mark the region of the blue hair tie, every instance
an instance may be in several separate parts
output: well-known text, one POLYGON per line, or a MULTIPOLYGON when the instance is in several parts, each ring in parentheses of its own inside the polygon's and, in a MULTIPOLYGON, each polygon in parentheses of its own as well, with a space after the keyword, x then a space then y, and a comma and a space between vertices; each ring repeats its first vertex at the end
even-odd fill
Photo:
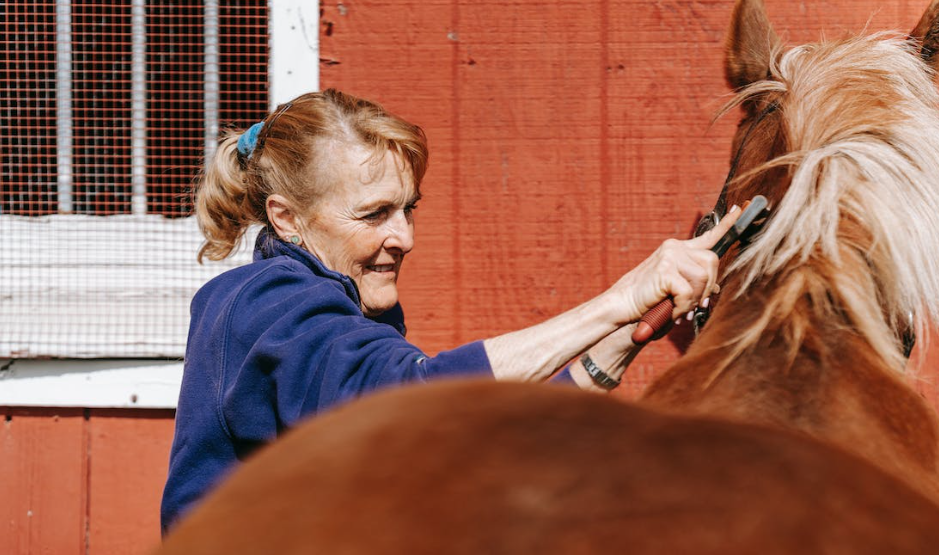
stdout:
POLYGON ((239 153, 247 159, 250 159, 257 145, 258 137, 264 125, 264 122, 258 122, 242 133, 238 140, 237 147, 239 153))

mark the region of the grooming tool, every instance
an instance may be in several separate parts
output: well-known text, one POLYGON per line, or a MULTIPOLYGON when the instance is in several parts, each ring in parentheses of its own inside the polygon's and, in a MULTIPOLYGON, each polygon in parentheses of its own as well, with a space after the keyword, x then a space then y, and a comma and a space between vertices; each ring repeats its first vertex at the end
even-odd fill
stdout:
MULTIPOLYGON (((633 342, 638 345, 642 345, 653 339, 659 331, 665 329, 671 321, 675 306, 672 298, 666 298, 643 315, 636 329, 632 335, 633 342)), ((715 253, 718 257, 722 257, 766 208, 768 204, 767 199, 761 195, 756 195, 745 207, 743 211, 734 224, 717 242, 710 250, 715 253)))

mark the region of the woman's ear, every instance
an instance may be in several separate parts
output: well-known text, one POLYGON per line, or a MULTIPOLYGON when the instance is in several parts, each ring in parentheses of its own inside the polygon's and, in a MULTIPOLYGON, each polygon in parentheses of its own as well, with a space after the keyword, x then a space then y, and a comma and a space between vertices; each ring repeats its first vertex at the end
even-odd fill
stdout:
POLYGON ((291 237, 300 235, 300 229, 296 214, 285 197, 275 194, 268 197, 266 201, 266 211, 268 219, 276 234, 285 241, 289 241, 291 237))

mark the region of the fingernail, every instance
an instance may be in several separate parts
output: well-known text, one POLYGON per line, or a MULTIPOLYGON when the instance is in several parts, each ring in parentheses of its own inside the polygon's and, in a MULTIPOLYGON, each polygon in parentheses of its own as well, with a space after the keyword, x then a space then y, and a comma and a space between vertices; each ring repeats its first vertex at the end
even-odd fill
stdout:
POLYGON ((694 311, 689 311, 687 314, 686 318, 688 321, 692 321, 694 317, 694 311))
POLYGON ((710 302, 710 298, 708 297, 704 299, 701 304, 701 307, 707 309, 709 306, 710 302))
POLYGON ((736 205, 733 205, 729 212, 731 214, 739 210, 739 206, 735 204, 736 205))
POLYGON ((679 326, 681 324, 682 320, 683 319, 679 318, 674 321, 675 326, 679 326))

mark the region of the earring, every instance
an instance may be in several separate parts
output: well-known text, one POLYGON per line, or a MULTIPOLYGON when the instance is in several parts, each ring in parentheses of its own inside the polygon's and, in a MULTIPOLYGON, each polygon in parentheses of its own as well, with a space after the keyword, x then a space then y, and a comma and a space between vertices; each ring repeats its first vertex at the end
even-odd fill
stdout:
POLYGON ((289 238, 289 239, 291 243, 295 245, 299 245, 301 243, 301 239, 298 235, 294 235, 289 238))

